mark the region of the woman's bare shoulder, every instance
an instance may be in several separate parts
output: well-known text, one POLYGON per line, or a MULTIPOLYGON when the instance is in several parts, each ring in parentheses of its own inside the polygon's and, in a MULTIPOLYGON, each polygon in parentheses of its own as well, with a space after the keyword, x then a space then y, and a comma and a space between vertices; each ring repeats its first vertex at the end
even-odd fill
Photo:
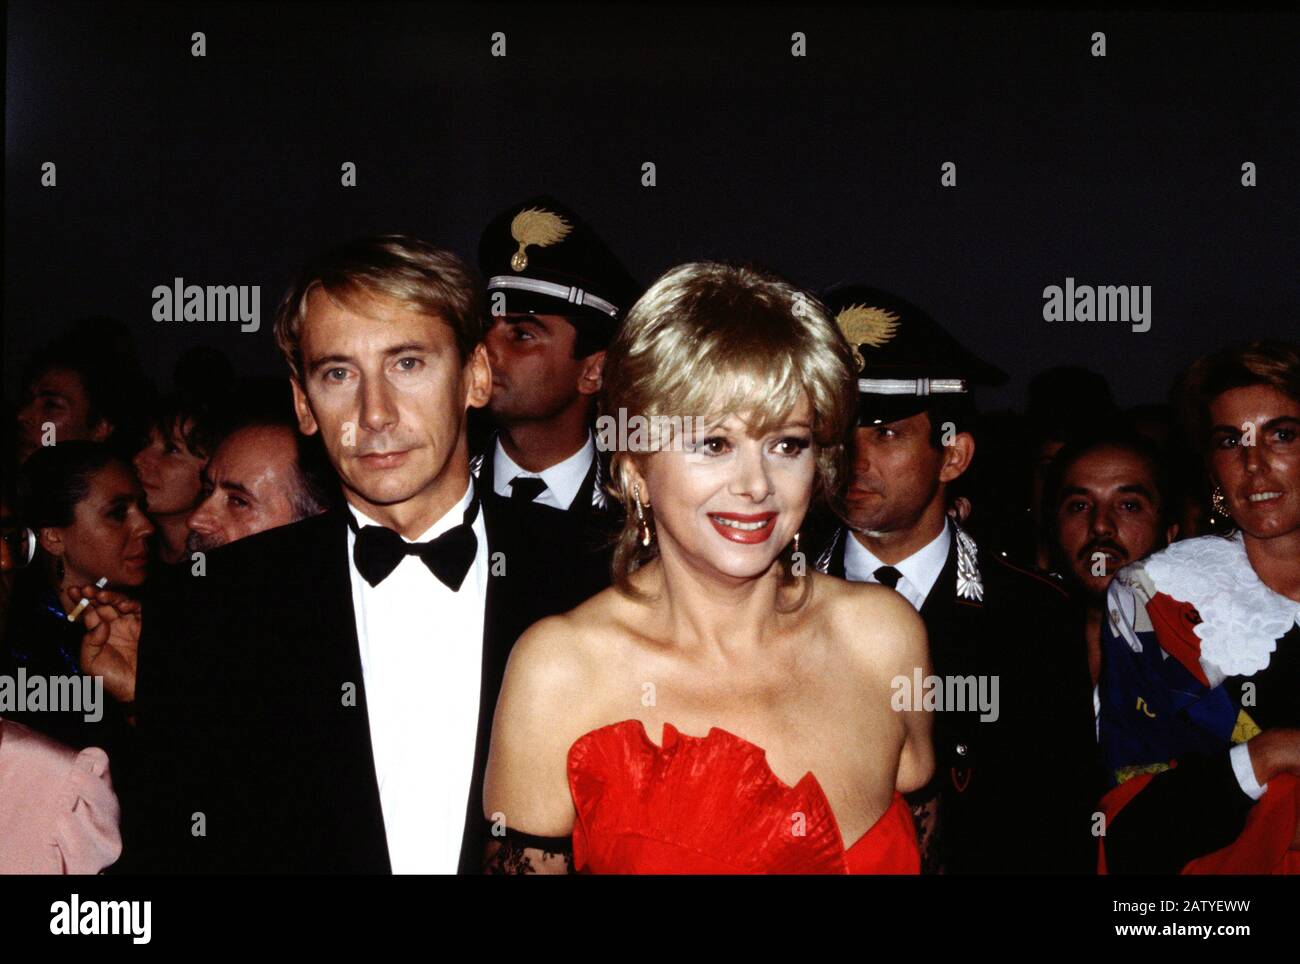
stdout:
POLYGON ((820 606, 834 637, 844 645, 850 653, 891 672, 901 665, 919 665, 927 650, 925 628, 920 616, 907 600, 898 593, 877 584, 854 582, 818 573, 813 588, 813 599, 820 597, 820 606))
POLYGON ((507 679, 513 687, 534 692, 539 690, 565 703, 577 692, 590 693, 597 684, 602 665, 610 657, 610 649, 620 637, 619 627, 625 618, 622 595, 614 589, 606 589, 567 612, 542 619, 529 628, 516 642, 511 652, 507 668, 507 679))

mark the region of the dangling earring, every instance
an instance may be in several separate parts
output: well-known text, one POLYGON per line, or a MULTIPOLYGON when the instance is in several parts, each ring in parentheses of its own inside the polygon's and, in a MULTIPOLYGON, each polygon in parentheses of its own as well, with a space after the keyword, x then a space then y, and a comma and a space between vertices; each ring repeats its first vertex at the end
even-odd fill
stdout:
POLYGON ((796 532, 793 542, 793 555, 798 555, 800 551, 799 545, 800 543, 800 532, 796 532))
POLYGON ((1214 514, 1226 520, 1231 520, 1230 513, 1228 509, 1225 495, 1220 484, 1216 484, 1211 496, 1212 508, 1214 514))
POLYGON ((652 533, 649 525, 645 517, 642 503, 640 499, 639 484, 634 486, 634 498, 636 505, 636 511, 641 533, 641 544, 647 548, 650 544, 652 539, 652 533))

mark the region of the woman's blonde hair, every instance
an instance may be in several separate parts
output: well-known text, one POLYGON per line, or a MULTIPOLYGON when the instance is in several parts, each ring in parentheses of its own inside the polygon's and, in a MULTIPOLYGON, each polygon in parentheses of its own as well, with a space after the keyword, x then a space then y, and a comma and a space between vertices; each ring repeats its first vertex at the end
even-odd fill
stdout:
MULTIPOLYGON (((770 273, 754 267, 696 261, 678 266, 661 276, 632 307, 605 356, 602 414, 677 425, 689 418, 745 415, 749 430, 758 436, 781 425, 805 395, 811 405, 816 468, 815 492, 834 505, 843 479, 847 436, 853 424, 857 403, 850 346, 818 299, 770 273)), ((638 595, 629 582, 632 572, 658 555, 656 545, 641 546, 637 508, 625 471, 638 452, 619 450, 612 455, 609 491, 626 509, 624 526, 617 539, 612 566, 613 583, 627 594, 638 595)), ((785 586, 795 582, 789 552, 782 555, 782 579, 785 586)), ((649 449, 667 448, 671 438, 654 437, 649 449)))

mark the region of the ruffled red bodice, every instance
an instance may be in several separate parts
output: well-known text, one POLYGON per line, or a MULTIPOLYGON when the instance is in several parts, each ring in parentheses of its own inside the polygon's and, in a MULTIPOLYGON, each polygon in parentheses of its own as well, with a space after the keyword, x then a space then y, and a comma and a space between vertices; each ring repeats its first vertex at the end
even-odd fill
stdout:
POLYGON ((666 722, 661 747, 651 742, 640 720, 627 720, 589 732, 573 743, 568 756, 569 785, 577 813, 573 836, 575 870, 593 873, 773 873, 882 874, 919 872, 920 858, 911 811, 897 792, 890 807, 864 835, 846 850, 830 804, 811 772, 790 788, 771 772, 763 749, 715 726, 704 738, 685 735, 666 722))

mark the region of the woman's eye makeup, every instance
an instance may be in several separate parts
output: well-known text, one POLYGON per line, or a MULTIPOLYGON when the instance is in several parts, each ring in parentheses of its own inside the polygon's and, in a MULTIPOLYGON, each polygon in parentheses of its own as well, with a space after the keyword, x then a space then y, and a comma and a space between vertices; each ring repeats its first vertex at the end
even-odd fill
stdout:
MULTIPOLYGON (((697 439, 684 441, 683 448, 689 452, 696 452, 707 455, 718 455, 726 453, 732 447, 729 437, 725 435, 710 435, 697 439)), ((788 435, 773 440, 768 447, 777 454, 795 458, 811 447, 812 441, 810 437, 799 435, 788 435)))
POLYGON ((799 455, 811 446, 811 438, 804 436, 787 436, 780 439, 776 444, 778 448, 784 448, 784 454, 794 457, 799 455))

